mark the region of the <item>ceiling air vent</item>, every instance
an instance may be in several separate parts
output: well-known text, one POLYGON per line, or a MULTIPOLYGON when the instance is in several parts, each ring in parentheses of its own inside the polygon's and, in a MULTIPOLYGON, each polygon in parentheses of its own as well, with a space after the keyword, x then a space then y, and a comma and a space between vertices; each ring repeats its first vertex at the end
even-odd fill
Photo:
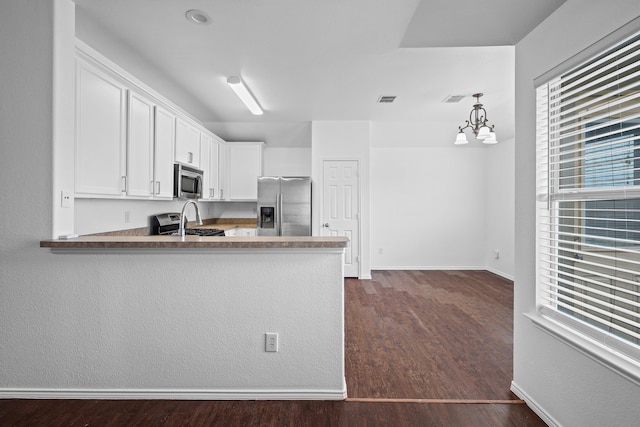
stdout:
POLYGON ((457 103, 461 101, 465 96, 463 95, 449 95, 441 102, 446 103, 457 103))
POLYGON ((380 96, 377 101, 379 103, 392 103, 395 101, 396 97, 397 96, 380 96))

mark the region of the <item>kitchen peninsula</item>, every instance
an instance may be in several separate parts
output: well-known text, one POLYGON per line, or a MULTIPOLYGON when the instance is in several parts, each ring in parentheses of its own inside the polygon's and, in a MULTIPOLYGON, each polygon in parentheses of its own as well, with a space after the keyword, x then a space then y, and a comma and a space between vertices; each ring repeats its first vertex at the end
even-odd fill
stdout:
POLYGON ((43 240, 39 246, 49 248, 64 276, 56 279, 65 283, 62 298, 75 301, 73 305, 54 306, 60 327, 57 340, 61 342, 81 342, 83 346, 58 369, 63 373, 53 388, 46 385, 25 390, 12 390, 11 396, 19 397, 80 398, 243 399, 306 399, 339 400, 346 398, 344 374, 344 326, 343 255, 348 240, 343 237, 244 237, 112 236, 83 236, 69 240, 43 240), (277 352, 267 351, 266 333, 277 333, 277 352))
POLYGON ((238 249, 242 248, 255 249, 336 249, 340 251, 347 246, 348 239, 344 237, 310 237, 304 236, 270 237, 266 236, 244 237, 162 236, 129 236, 108 235, 104 236, 83 236, 69 240, 61 239, 45 240, 40 242, 41 247, 56 249, 177 249, 185 248, 218 249, 238 249))

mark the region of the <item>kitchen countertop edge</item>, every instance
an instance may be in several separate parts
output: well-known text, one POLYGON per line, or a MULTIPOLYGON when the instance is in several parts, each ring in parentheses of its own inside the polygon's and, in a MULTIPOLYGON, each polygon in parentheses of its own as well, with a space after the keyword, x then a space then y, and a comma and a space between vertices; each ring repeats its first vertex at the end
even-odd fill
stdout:
POLYGON ((349 242, 347 237, 325 237, 303 236, 269 237, 264 236, 250 237, 215 237, 187 236, 183 237, 175 236, 81 236, 77 238, 67 240, 55 239, 40 241, 40 247, 46 248, 65 249, 168 249, 192 248, 213 249, 240 249, 244 248, 263 249, 290 249, 321 248, 345 248, 349 242))

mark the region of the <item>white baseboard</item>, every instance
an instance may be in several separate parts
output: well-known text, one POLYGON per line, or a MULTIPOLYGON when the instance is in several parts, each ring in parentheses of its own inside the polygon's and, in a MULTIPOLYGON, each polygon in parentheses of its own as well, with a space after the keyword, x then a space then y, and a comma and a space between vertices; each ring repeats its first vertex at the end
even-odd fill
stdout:
POLYGON ((486 270, 502 277, 511 281, 514 281, 514 276, 510 275, 507 274, 496 269, 490 267, 486 267, 486 270))
POLYGON ((487 270, 487 266, 375 266, 371 267, 371 271, 380 270, 440 270, 444 271, 467 270, 487 270))
POLYGON ((560 427, 560 424, 552 417, 548 414, 544 410, 540 405, 525 392, 514 382, 512 380, 510 389, 513 393, 525 402, 529 408, 533 411, 550 427, 560 427))
MULTIPOLYGON (((505 273, 490 267, 486 266, 425 266, 375 266, 370 268, 372 271, 383 270, 394 270, 398 271, 403 270, 434 270, 451 271, 462 270, 460 271, 469 270, 483 270, 488 271, 509 280, 513 281, 514 277, 505 273)), ((368 277, 369 279, 372 277, 368 277)))
POLYGON ((0 389, 0 399, 92 399, 115 400, 222 400, 343 400, 347 398, 346 385, 343 390, 253 390, 179 389, 25 389, 0 389))

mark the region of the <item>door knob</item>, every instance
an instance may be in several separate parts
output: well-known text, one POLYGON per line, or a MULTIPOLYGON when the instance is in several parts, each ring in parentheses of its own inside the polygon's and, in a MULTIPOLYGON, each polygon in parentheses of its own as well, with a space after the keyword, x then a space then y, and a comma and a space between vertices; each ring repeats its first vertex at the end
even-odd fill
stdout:
POLYGON ((322 224, 322 227, 328 228, 329 227, 329 223, 326 223, 322 224))

